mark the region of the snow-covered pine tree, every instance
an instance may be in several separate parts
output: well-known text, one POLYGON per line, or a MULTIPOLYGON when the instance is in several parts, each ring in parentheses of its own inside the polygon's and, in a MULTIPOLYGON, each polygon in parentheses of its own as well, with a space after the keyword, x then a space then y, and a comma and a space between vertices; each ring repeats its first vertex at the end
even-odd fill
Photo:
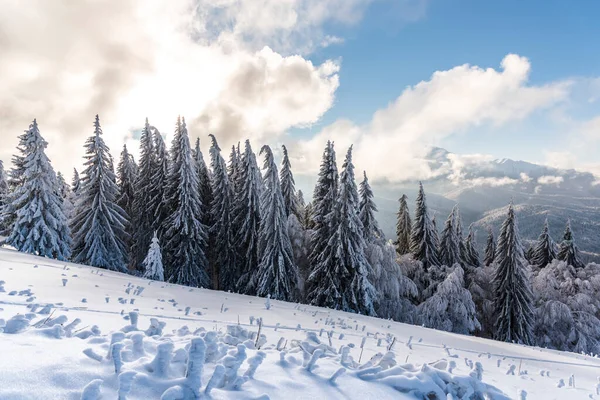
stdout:
POLYGON ((69 260, 71 253, 71 239, 67 219, 63 210, 63 200, 60 196, 58 179, 45 152, 47 143, 40 134, 36 119, 25 133, 22 142, 23 146, 18 148, 22 162, 22 182, 9 197, 10 204, 14 217, 14 223, 10 229, 10 234, 5 242, 14 247, 19 251, 40 256, 62 260, 69 260))
POLYGON ((57 190, 60 198, 64 201, 68 197, 70 192, 70 188, 61 172, 57 172, 56 175, 57 190))
POLYGON ((202 205, 202 211, 203 215, 202 222, 206 227, 210 227, 212 225, 211 220, 210 208, 212 201, 212 193, 210 173, 205 162, 200 146, 200 139, 197 138, 194 151, 193 149, 193 156, 195 160, 198 173, 200 198, 202 205))
POLYGON ((265 297, 269 295, 274 299, 292 301, 298 298, 298 271, 293 259, 293 253, 287 229, 287 217, 277 169, 270 146, 262 146, 261 152, 265 157, 264 166, 265 172, 264 181, 264 190, 261 197, 262 221, 259 235, 260 247, 260 260, 256 280, 256 291, 258 296, 265 297))
MULTIPOLYGON (((327 276, 334 266, 324 264, 323 257, 323 253, 329 242, 332 236, 332 223, 331 219, 334 215, 332 212, 335 208, 336 201, 338 193, 338 180, 339 180, 334 147, 332 142, 328 141, 323 154, 316 186, 314 190, 312 206, 306 210, 311 212, 306 217, 305 223, 311 223, 313 231, 311 238, 311 249, 310 260, 313 270, 310 275, 315 277, 306 281, 306 292, 308 296, 311 293, 318 294, 320 287, 320 281, 327 276)), ((315 299, 309 298, 307 299, 314 304, 315 299)))
MULTIPOLYGON (((239 150, 236 146, 232 146, 229 158, 229 162, 227 168, 227 172, 232 191, 235 197, 240 189, 240 183, 241 185, 240 176, 240 161, 241 155, 239 154, 239 150)), ((232 202, 232 208, 235 201, 234 199, 232 202)), ((237 146, 239 147, 239 142, 237 146)))
POLYGON ((64 178, 61 172, 56 173, 57 185, 57 192, 63 204, 63 212, 68 222, 72 216, 74 206, 73 199, 73 194, 69 185, 64 178))
POLYGON ((439 258, 439 262, 443 265, 451 267, 462 262, 460 255, 459 239, 457 234, 456 223, 456 206, 455 206, 446 220, 442 233, 440 245, 438 252, 439 258))
POLYGON ((550 235, 549 230, 549 226, 547 218, 544 223, 544 227, 535 245, 533 252, 532 257, 530 261, 531 265, 537 268, 543 268, 549 264, 557 257, 556 250, 556 246, 550 235))
POLYGON ((296 300, 304 303, 305 287, 306 281, 310 273, 311 267, 309 257, 310 255, 312 231, 305 229, 300 221, 293 214, 288 217, 287 224, 287 229, 293 252, 293 258, 298 270, 298 290, 300 297, 296 300))
POLYGON ((0 235, 5 229, 3 222, 3 211, 8 199, 9 189, 7 177, 2 160, 0 160, 0 235))
POLYGON ((213 224, 210 229, 209 235, 212 236, 213 243, 211 243, 213 258, 212 262, 213 280, 213 286, 218 289, 236 291, 240 290, 236 285, 239 278, 236 274, 236 258, 235 245, 233 241, 232 216, 233 188, 228 176, 226 163, 221 155, 221 150, 214 135, 210 135, 212 142, 210 150, 211 164, 213 175, 211 181, 212 185, 213 201, 211 205, 211 216, 213 224))
POLYGON ((437 251, 434 236, 433 227, 426 202, 426 198, 422 183, 420 181, 419 186, 419 192, 416 201, 415 218, 412 227, 410 241, 411 252, 414 259, 421 262, 426 272, 431 265, 439 266, 440 264, 437 255, 437 251))
POLYGON ((412 224, 407 202, 407 197, 404 193, 399 200, 400 204, 399 210, 397 214, 396 235, 396 240, 394 244, 396 245, 396 250, 399 255, 402 255, 410 253, 410 240, 412 224))
POLYGON ((12 167, 8 173, 8 182, 10 191, 13 191, 19 186, 23 183, 24 179, 25 161, 25 157, 24 155, 27 150, 27 145, 26 140, 28 131, 24 131, 26 132, 19 136, 19 142, 17 146, 17 151, 12 157, 12 167))
POLYGON ((357 187, 354 178, 354 166, 352 162, 352 145, 348 150, 339 179, 339 190, 335 207, 326 220, 331 228, 332 235, 308 280, 310 290, 308 297, 312 304, 341 310, 369 315, 375 315, 374 304, 376 297, 375 289, 368 279, 369 265, 365 255, 365 243, 362 232, 362 225, 358 213, 359 199, 357 187))
POLYGON ((158 231, 158 237, 162 239, 163 228, 165 219, 170 215, 169 205, 167 201, 168 195, 170 163, 169 154, 164 140, 160 132, 155 127, 151 126, 152 136, 154 148, 154 158, 151 187, 150 192, 150 202, 147 207, 148 211, 153 217, 153 221, 152 228, 149 232, 156 230, 158 231))
POLYGON ((164 281, 164 271, 161 250, 159 240, 155 230, 147 255, 142 264, 144 268, 144 272, 143 277, 147 279, 159 281, 164 281))
POLYGON ((127 250, 124 243, 127 238, 125 227, 127 215, 116 203, 118 192, 112 158, 109 151, 102 137, 102 131, 97 114, 94 125, 94 134, 88 138, 85 144, 86 151, 85 160, 85 168, 82 173, 81 186, 77 202, 75 206, 72 228, 74 242, 73 253, 75 262, 103 268, 125 272, 127 263, 127 250))
POLYGON ((72 193, 77 194, 78 194, 80 187, 80 177, 78 172, 76 168, 74 168, 73 171, 73 175, 72 179, 71 188, 72 193))
POLYGON ((468 234, 465 240, 466 255, 466 259, 465 261, 467 266, 474 267, 476 268, 481 266, 481 262, 479 253, 477 249, 477 245, 475 233, 473 224, 470 224, 468 234))
MULTIPOLYGON (((439 249, 440 247, 441 240, 440 240, 436 217, 436 212, 434 212, 432 216, 431 221, 433 229, 433 240, 436 249, 439 249)), ((439 259, 439 252, 438 255, 438 261, 439 259)))
POLYGON ((178 118, 172 146, 171 162, 169 176, 170 189, 167 201, 172 212, 164 222, 164 249, 166 259, 168 280, 178 284, 196 287, 210 287, 210 279, 208 273, 208 262, 204 252, 207 237, 206 229, 200 220, 202 215, 201 206, 198 189, 199 185, 197 172, 190 145, 189 138, 184 118, 178 118))
POLYGON ((297 195, 298 204, 302 212, 303 212, 304 208, 306 205, 303 192, 301 191, 303 190, 298 190, 297 195))
POLYGON ((373 199, 374 195, 370 185, 365 171, 363 171, 363 180, 360 184, 359 193, 360 197, 359 210, 359 217, 361 221, 363 229, 363 237, 368 242, 384 237, 383 232, 380 228, 374 213, 378 211, 373 199))
POLYGON ((534 250, 533 246, 530 244, 527 250, 524 254, 525 258, 525 259, 529 265, 531 265, 531 261, 533 256, 534 250))
MULTIPOLYGON (((304 206, 302 217, 300 221, 304 229, 312 231, 313 230, 315 226, 313 218, 313 210, 314 212, 313 204, 314 203, 310 202, 304 206)), ((312 238, 312 234, 311 232, 311 236, 312 238)))
POLYGON ((495 241, 493 233, 492 228, 488 226, 488 232, 486 246, 485 250, 484 265, 487 266, 491 265, 494 261, 496 248, 495 241))
POLYGON ((476 316, 476 309, 469 290, 465 289, 464 272, 460 265, 456 264, 452 272, 448 274, 445 280, 438 285, 436 293, 418 307, 418 312, 420 323, 427 327, 445 331, 463 334, 469 334, 482 328, 476 316))
POLYGON ((126 245, 129 251, 129 259, 131 264, 135 267, 131 251, 133 233, 133 224, 136 218, 134 205, 136 189, 135 191, 135 185, 137 178, 137 166, 134 161, 132 156, 128 151, 126 145, 123 145, 123 149, 120 155, 120 160, 117 167, 117 182, 119 189, 119 194, 117 199, 117 203, 125 212, 128 217, 128 220, 126 224, 126 231, 128 236, 128 240, 126 240, 126 245))
POLYGON ((507 216, 501 228, 496 251, 496 259, 497 267, 494 279, 494 314, 496 318, 495 330, 495 339, 500 341, 513 342, 529 345, 533 343, 532 330, 533 319, 532 298, 532 293, 526 270, 526 263, 514 209, 512 202, 509 206, 507 216))
POLYGON ((459 241, 459 245, 461 261, 461 265, 466 265, 468 256, 467 255, 466 245, 465 240, 463 234, 463 228, 462 219, 458 205, 457 204, 455 211, 455 225, 457 230, 457 234, 459 241))
POLYGON ((560 249, 557 258, 562 261, 564 261, 569 265, 571 265, 576 268, 583 268, 585 265, 580 261, 579 256, 579 252, 578 248, 575 243, 570 221, 571 220, 567 220, 565 231, 563 238, 563 240, 560 245, 560 249))
POLYGON ((234 208, 233 215, 233 224, 237 227, 234 233, 237 255, 236 274, 239 278, 236 286, 242 293, 251 294, 256 294, 257 271, 259 264, 259 242, 261 214, 261 201, 262 177, 257 163, 255 154, 252 149, 249 140, 245 140, 244 154, 240 157, 240 188, 234 208))
POLYGON ((280 174, 281 189, 284 201, 286 216, 293 214, 298 218, 300 218, 300 207, 295 188, 295 183, 291 168, 291 164, 286 146, 282 144, 283 155, 282 166, 280 174))
POLYGON ((152 204, 153 175, 156 169, 155 151, 151 129, 147 117, 144 126, 140 136, 140 157, 137 177, 134 184, 134 192, 131 219, 133 227, 131 262, 134 268, 139 269, 141 268, 151 242, 154 225, 154 216, 152 204))
MULTIPOLYGON (((27 149, 27 137, 28 131, 27 131, 19 136, 19 142, 17 146, 17 152, 12 157, 12 168, 8 171, 7 178, 9 189, 9 194, 14 193, 18 187, 22 185, 24 181, 24 170, 25 156, 27 149)), ((9 197, 6 202, 6 204, 2 211, 0 224, 6 228, 0 233, 1 236, 9 236, 16 219, 16 211, 12 204, 11 198, 9 197)))

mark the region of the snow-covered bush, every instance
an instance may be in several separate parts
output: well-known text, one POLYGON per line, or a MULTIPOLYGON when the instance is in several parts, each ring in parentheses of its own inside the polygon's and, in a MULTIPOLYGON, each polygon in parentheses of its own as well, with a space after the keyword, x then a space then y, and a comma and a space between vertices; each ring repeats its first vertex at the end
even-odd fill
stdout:
POLYGON ((369 280, 375 288, 377 294, 377 298, 375 304, 377 315, 382 318, 391 318, 399 322, 414 323, 415 307, 411 300, 417 297, 417 287, 403 272, 396 260, 396 250, 393 245, 382 240, 377 240, 367 244, 365 250, 365 254, 370 265, 369 280))
POLYGON ((464 271, 460 265, 455 264, 454 269, 443 282, 439 284, 436 293, 418 307, 419 320, 424 326, 456 333, 468 334, 481 328, 476 316, 476 310, 470 293, 464 286, 464 271))

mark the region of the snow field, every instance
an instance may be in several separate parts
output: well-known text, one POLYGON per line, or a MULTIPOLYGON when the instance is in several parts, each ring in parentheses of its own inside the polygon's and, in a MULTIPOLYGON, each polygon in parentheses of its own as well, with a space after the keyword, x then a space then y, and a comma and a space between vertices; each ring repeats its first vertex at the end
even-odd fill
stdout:
POLYGON ((0 342, 0 399, 188 399, 203 398, 226 399, 347 399, 424 398, 454 399, 467 398, 514 399, 524 395, 528 399, 600 398, 597 392, 600 361, 587 356, 522 346, 459 335, 348 313, 249 296, 178 286, 99 269, 35 257, 8 250, 0 250, 0 342))

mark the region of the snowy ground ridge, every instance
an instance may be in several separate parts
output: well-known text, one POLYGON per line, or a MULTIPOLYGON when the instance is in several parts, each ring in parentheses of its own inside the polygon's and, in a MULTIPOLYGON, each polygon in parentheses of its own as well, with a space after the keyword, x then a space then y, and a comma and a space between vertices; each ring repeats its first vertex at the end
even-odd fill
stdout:
POLYGON ((527 386, 543 384, 574 398, 593 397, 597 391, 592 382, 600 363, 593 358, 548 351, 545 357, 533 357, 532 352, 542 350, 507 344, 499 345, 512 351, 498 352, 491 348, 492 341, 440 332, 379 319, 302 305, 167 284, 83 266, 55 262, 0 249, 0 384, 0 399, 190 399, 361 398, 476 399, 528 398, 536 398, 527 386), (562 373, 556 369, 561 365, 588 372, 592 377, 562 373), (533 375, 531 362, 543 367, 533 375), (20 371, 31 371, 28 377, 20 371))

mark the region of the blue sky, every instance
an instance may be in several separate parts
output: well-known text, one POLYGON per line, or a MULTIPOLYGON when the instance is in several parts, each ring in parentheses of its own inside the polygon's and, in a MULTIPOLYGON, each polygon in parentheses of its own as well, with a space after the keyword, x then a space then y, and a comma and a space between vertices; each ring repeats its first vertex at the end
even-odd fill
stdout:
MULTIPOLYGON (((334 106, 325 115, 320 124, 326 125, 340 118, 349 117, 359 124, 367 123, 373 113, 395 99, 406 87, 428 79, 434 71, 445 70, 466 63, 486 68, 497 68, 505 54, 515 53, 528 58, 532 66, 529 83, 535 85, 572 78, 592 78, 600 74, 600 53, 597 49, 600 36, 600 1, 524 1, 430 0, 421 17, 411 21, 402 17, 402 7, 393 8, 388 1, 376 2, 367 9, 361 22, 356 26, 340 30, 334 26, 330 28, 344 38, 344 43, 320 50, 310 57, 318 63, 325 59, 341 57, 340 84, 334 106)), ((500 157, 522 158, 542 162, 540 148, 559 148, 564 145, 566 132, 549 119, 545 112, 531 114, 526 120, 496 128, 483 126, 450 137, 438 144, 460 153, 485 153, 500 157), (514 146, 516 140, 520 141, 520 146, 514 146)), ((586 104, 588 99, 584 96, 570 107, 570 114, 578 119, 590 118, 600 111, 598 104, 586 104)))

